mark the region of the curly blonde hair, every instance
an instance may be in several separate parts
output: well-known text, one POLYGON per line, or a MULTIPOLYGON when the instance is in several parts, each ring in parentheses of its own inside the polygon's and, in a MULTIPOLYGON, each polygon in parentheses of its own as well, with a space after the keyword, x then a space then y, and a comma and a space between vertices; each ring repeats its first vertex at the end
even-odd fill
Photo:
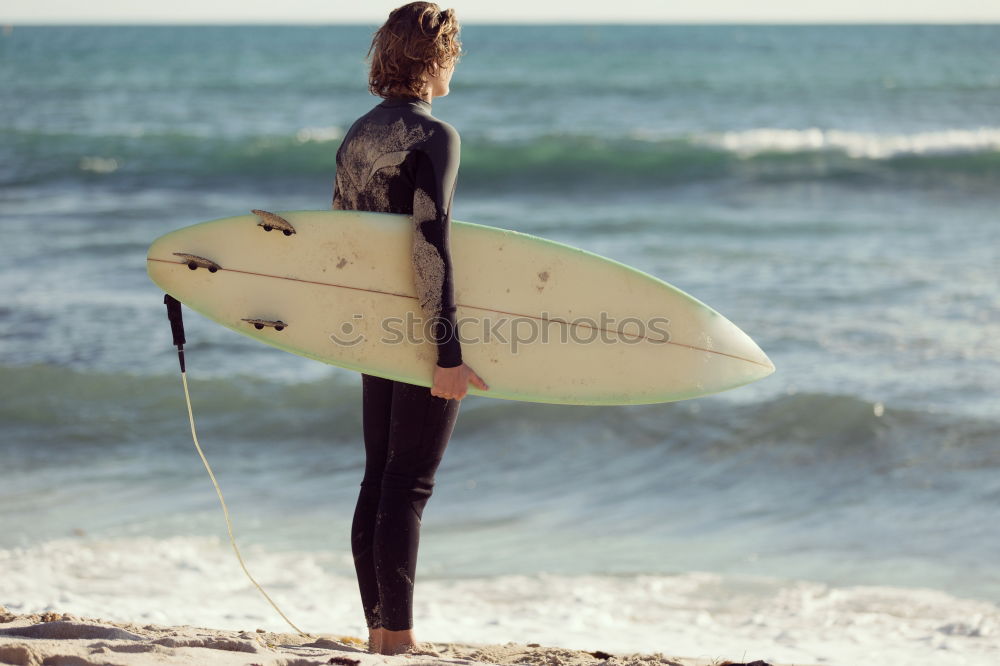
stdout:
POLYGON ((369 89, 373 95, 385 98, 396 96, 421 96, 425 87, 424 74, 433 69, 434 65, 445 68, 457 61, 461 54, 460 27, 453 9, 441 10, 436 4, 429 2, 411 2, 392 11, 386 21, 374 35, 368 54, 371 62, 369 77, 369 89))

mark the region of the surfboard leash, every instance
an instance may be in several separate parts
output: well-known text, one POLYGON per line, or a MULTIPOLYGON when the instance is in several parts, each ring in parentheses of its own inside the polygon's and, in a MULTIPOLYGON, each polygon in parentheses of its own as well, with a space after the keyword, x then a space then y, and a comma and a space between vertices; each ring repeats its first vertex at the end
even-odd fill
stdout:
POLYGON ((311 638, 315 637, 299 629, 280 609, 270 597, 251 575, 246 566, 236 543, 228 510, 220 487, 200 445, 196 431, 191 399, 186 374, 186 367, 183 347, 186 342, 183 323, 183 319, 180 302, 167 293, 164 298, 173 338, 173 343, 177 348, 182 381, 192 437, 198 453, 212 481, 220 501, 226 522, 231 544, 238 560, 245 574, 283 619, 300 635, 311 638))

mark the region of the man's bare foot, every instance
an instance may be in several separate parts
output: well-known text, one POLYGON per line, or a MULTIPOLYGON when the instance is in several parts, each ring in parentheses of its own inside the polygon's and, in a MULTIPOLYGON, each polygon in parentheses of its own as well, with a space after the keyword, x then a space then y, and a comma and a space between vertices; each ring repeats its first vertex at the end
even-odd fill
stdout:
POLYGON ((414 653, 414 649, 419 649, 412 629, 393 631, 382 628, 380 648, 379 652, 384 655, 396 655, 406 653, 414 653))
POLYGON ((376 654, 380 653, 382 638, 382 632, 385 631, 381 628, 369 628, 368 651, 371 653, 376 654))

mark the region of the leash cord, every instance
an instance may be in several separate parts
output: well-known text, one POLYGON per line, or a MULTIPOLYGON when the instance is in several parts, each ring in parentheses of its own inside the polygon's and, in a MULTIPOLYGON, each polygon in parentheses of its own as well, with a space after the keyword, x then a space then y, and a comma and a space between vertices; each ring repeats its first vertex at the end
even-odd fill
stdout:
POLYGON ((245 574, 283 619, 299 634, 306 637, 315 638, 310 634, 302 631, 285 615, 270 597, 251 575, 244 562, 236 543, 228 510, 221 490, 213 472, 202 450, 197 435, 189 389, 187 380, 183 345, 185 341, 183 322, 179 301, 169 295, 165 295, 164 299, 171 325, 174 344, 177 348, 183 386, 192 437, 196 448, 217 492, 224 514, 231 544, 238 560, 245 574))
POLYGON ((236 543, 228 510, 223 495, 212 470, 200 446, 196 431, 188 385, 186 371, 182 371, 181 375, 193 441, 217 492, 224 514, 231 543, 236 555, 243 570, 251 581, 272 606, 291 627, 301 635, 312 638, 313 636, 300 630, 280 609, 271 598, 250 574, 241 555, 236 543))

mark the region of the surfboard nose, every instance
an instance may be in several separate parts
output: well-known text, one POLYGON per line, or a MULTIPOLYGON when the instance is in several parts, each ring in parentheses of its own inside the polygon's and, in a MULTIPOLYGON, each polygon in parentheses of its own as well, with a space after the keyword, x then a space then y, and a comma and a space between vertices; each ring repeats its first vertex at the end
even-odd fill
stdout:
POLYGON ((775 372, 775 365, 757 343, 743 330, 727 318, 705 305, 695 320, 697 324, 692 328, 677 331, 676 342, 690 345, 693 351, 699 352, 702 359, 701 373, 705 376, 704 386, 712 393, 737 387, 765 378, 775 372))
POLYGON ((745 368, 744 373, 748 382, 762 379, 774 373, 776 369, 775 365, 767 355, 751 337, 731 322, 729 323, 733 330, 727 336, 725 353, 728 353, 744 361, 745 368))
POLYGON ((756 361, 761 367, 763 373, 760 378, 766 377, 772 374, 776 371, 776 367, 771 359, 757 345, 757 350, 759 354, 756 361))

